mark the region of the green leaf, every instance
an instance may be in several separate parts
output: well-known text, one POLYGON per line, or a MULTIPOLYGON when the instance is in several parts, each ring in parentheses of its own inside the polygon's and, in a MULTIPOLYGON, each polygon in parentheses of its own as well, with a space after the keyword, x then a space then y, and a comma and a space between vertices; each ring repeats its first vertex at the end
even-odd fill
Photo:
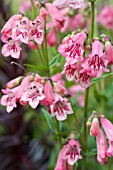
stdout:
POLYGON ((52 131, 53 134, 55 134, 55 128, 53 120, 51 116, 48 112, 47 110, 43 109, 42 110, 42 111, 44 114, 46 121, 47 121, 51 131, 52 131))
POLYGON ((92 151, 90 152, 86 152, 84 153, 83 151, 83 155, 85 155, 89 157, 97 155, 97 150, 96 149, 92 149, 92 151))
POLYGON ((46 34, 48 34, 50 31, 52 27, 50 27, 46 30, 46 34))
POLYGON ((52 68, 56 66, 60 59, 60 56, 62 55, 58 54, 49 62, 50 69, 51 68, 52 68))
POLYGON ((111 75, 113 75, 113 73, 109 73, 109 74, 104 75, 98 78, 96 78, 92 80, 92 84, 94 84, 100 80, 105 78, 111 75))
POLYGON ((26 66, 40 71, 48 71, 48 68, 43 68, 41 67, 28 64, 23 64, 26 66))

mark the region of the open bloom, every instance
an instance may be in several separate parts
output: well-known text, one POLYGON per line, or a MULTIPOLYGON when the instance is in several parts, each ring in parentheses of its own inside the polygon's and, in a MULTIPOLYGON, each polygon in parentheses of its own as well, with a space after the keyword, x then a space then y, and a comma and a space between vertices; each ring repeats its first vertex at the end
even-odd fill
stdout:
POLYGON ((76 63, 72 64, 67 62, 66 63, 64 67, 64 69, 61 74, 66 74, 66 76, 67 80, 72 81, 70 80, 74 80, 75 76, 76 76, 79 65, 76 63))
POLYGON ((93 76, 97 78, 101 76, 103 72, 106 72, 110 71, 106 68, 108 63, 106 59, 105 61, 104 52, 103 54, 102 44, 99 42, 101 41, 95 40, 92 46, 92 51, 84 60, 81 65, 84 68, 89 71, 90 71, 89 74, 91 76, 93 76))
POLYGON ((63 169, 65 166, 65 162, 66 160, 67 164, 72 165, 72 166, 76 163, 78 159, 82 159, 82 156, 80 155, 81 147, 79 142, 73 139, 70 139, 68 143, 64 145, 60 152, 57 162, 55 169, 56 170, 65 170, 63 169))
POLYGON ((106 138, 103 131, 100 129, 100 133, 96 136, 97 150, 98 154, 97 152, 97 161, 102 165, 106 162, 108 157, 107 154, 107 150, 108 148, 106 138))
POLYGON ((30 36, 30 40, 34 40, 36 43, 41 44, 42 44, 44 36, 44 21, 42 17, 38 16, 38 18, 37 16, 33 22, 31 22, 30 26, 31 24, 29 31, 30 36))
POLYGON ((73 112, 73 110, 72 110, 70 102, 65 98, 62 98, 60 95, 56 94, 55 93, 55 98, 54 102, 50 105, 51 115, 52 116, 56 116, 57 120, 62 121, 66 119, 67 118, 67 114, 72 114, 73 112))
POLYGON ((24 92, 20 100, 20 101, 27 102, 28 102, 30 106, 34 109, 38 106, 39 102, 45 98, 45 96, 42 92, 43 90, 43 86, 40 84, 35 82, 31 82, 24 92))
POLYGON ((7 41, 7 43, 3 45, 2 50, 2 54, 6 57, 10 56, 17 59, 20 57, 20 51, 22 50, 20 46, 19 47, 20 42, 12 40, 8 40, 10 41, 7 41))
POLYGON ((79 33, 75 35, 70 36, 65 38, 64 39, 62 42, 62 43, 58 48, 59 54, 60 52, 62 56, 66 57, 67 62, 71 62, 72 64, 79 61, 82 61, 83 59, 84 48, 83 45, 86 38, 86 34, 84 32, 80 32, 82 33, 79 33))
POLYGON ((10 90, 10 89, 3 90, 3 91, 5 95, 3 95, 0 102, 1 104, 2 105, 8 107, 6 109, 8 113, 12 111, 13 109, 17 107, 16 103, 18 100, 18 92, 20 87, 18 86, 14 88, 10 90))
POLYGON ((91 85, 92 85, 91 79, 92 77, 88 74, 89 72, 87 70, 83 69, 84 70, 80 70, 78 77, 77 83, 78 82, 79 82, 82 88, 86 88, 90 86, 91 85))
POLYGON ((15 40, 19 40, 24 43, 28 44, 29 40, 29 25, 30 21, 29 20, 27 17, 23 17, 22 20, 18 21, 16 24, 16 25, 12 30, 12 38, 15 40))

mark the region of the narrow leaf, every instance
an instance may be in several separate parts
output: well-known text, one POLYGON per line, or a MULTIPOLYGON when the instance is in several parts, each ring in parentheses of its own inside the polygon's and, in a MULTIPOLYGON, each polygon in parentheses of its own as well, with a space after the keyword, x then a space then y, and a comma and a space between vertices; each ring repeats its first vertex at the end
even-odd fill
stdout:
POLYGON ((60 59, 60 54, 57 54, 49 63, 50 68, 52 68, 56 66, 60 59))
POLYGON ((43 68, 41 67, 28 64, 23 64, 26 66, 40 71, 48 71, 48 68, 43 68))
POLYGON ((98 78, 96 78, 92 80, 92 84, 94 84, 100 80, 105 78, 111 75, 113 75, 113 73, 109 73, 109 74, 104 75, 98 78))
POLYGON ((50 31, 52 27, 50 27, 46 30, 46 34, 48 34, 50 31))
POLYGON ((43 109, 42 110, 42 111, 44 114, 46 121, 47 121, 50 128, 53 134, 55 134, 55 128, 53 120, 51 116, 48 112, 47 110, 43 109))

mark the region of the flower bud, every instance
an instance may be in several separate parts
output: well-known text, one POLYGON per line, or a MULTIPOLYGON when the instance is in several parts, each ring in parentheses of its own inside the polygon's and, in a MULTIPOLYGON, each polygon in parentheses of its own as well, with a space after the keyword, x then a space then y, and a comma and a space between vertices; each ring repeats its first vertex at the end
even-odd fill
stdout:
POLYGON ((19 85, 23 78, 23 76, 20 76, 8 82, 6 85, 7 88, 11 89, 19 85))
POLYGON ((90 131, 90 135, 93 136, 98 136, 98 135, 100 132, 100 128, 98 118, 94 118, 91 125, 90 131))

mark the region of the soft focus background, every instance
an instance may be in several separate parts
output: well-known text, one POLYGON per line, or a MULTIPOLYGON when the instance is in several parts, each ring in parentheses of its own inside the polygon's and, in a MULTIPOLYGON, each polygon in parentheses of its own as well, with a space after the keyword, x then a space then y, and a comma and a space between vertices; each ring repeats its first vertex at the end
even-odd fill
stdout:
MULTIPOLYGON (((0 170, 53 170, 55 166, 58 154, 59 154, 59 148, 51 132, 43 112, 40 105, 36 110, 31 109, 29 106, 23 107, 18 104, 18 106, 13 112, 9 114, 6 112, 4 107, 0 106, 0 170)), ((65 15, 69 23, 71 22, 71 24, 66 25, 64 30, 59 31, 53 30, 48 34, 49 55, 50 59, 57 54, 57 48, 63 37, 64 37, 73 30, 80 28, 87 30, 89 29, 90 19, 90 9, 87 3, 84 9, 73 11, 68 9, 68 12, 62 11, 65 15), (49 36, 52 37, 50 42, 49 36)), ((89 110, 88 115, 90 116, 93 109, 100 113, 105 114, 108 119, 113 123, 113 77, 109 75, 106 79, 99 81, 99 85, 95 84, 91 87, 89 105, 89 110)), ((13 59, 9 57, 5 58, 0 53, 0 97, 1 95, 1 89, 5 88, 5 84, 12 79, 18 77, 16 76, 25 75, 25 73, 20 67, 11 64, 11 61, 17 62, 23 66, 28 63, 36 66, 41 65, 36 50, 32 50, 26 45, 22 46, 21 56, 18 61, 13 59)), ((29 17, 32 18, 32 14, 30 8, 30 0, 0 0, 0 30, 9 18, 14 14, 20 11, 24 13, 29 17)), ((75 87, 75 82, 67 82, 65 78, 62 80, 65 82, 65 86, 70 90, 70 93, 75 94, 71 100, 81 129, 82 129, 83 111, 83 98, 84 90, 82 90, 76 85, 75 87)), ((103 166, 99 165, 99 164, 96 160, 96 146, 95 139, 89 135, 88 140, 88 144, 89 152, 87 162, 87 170, 98 170, 113 170, 113 158, 109 158, 109 161, 103 166)), ((95 37, 101 34, 108 34, 113 42, 113 13, 111 17, 108 11, 102 17, 106 19, 101 24, 101 18, 98 23, 96 18, 95 25, 96 30, 95 33, 95 37), (105 23, 108 21, 110 23, 105 23)), ((112 12, 113 10, 113 0, 97 0, 96 7, 96 17, 100 14, 103 8, 109 5, 112 6, 112 12)), ((73 129, 72 134, 76 135, 76 125, 72 117, 70 116, 67 121, 62 123, 62 131, 64 131, 69 127, 73 129)), ((63 66, 65 62, 63 56, 56 65, 58 66, 51 70, 51 74, 54 75, 61 72, 63 70, 63 66)), ((46 74, 36 70, 32 68, 26 67, 27 72, 37 72, 43 76, 46 74)), ((77 167, 78 170, 81 169, 81 161, 78 161, 77 167)), ((0 40, 0 50, 2 47, 2 43, 0 40)), ((66 134, 65 138, 70 137, 66 134)), ((111 67, 112 72, 113 71, 113 67, 111 67)))

